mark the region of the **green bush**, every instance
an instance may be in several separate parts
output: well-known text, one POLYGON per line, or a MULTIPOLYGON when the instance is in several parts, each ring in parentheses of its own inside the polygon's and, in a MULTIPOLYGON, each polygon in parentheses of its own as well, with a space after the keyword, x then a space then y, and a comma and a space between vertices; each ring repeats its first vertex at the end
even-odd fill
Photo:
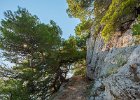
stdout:
POLYGON ((83 61, 80 61, 74 65, 73 72, 74 70, 74 75, 77 76, 79 75, 84 77, 85 75, 86 77, 86 64, 85 60, 81 60, 83 61))
POLYGON ((134 37, 134 43, 137 44, 135 45, 140 44, 140 15, 139 15, 136 22, 133 26, 132 28, 133 34, 132 34, 134 37))
POLYGON ((102 32, 102 37, 103 37, 105 41, 107 41, 112 37, 114 32, 118 29, 120 29, 124 20, 121 20, 125 18, 125 21, 128 21, 132 19, 133 18, 127 19, 126 16, 132 16, 130 15, 135 14, 135 8, 138 3, 138 0, 112 0, 112 2, 109 7, 109 8, 106 13, 103 17, 100 23, 104 26, 102 31, 101 34, 102 32))
POLYGON ((137 19, 137 21, 133 26, 132 31, 133 29, 133 35, 140 35, 140 14, 137 19))

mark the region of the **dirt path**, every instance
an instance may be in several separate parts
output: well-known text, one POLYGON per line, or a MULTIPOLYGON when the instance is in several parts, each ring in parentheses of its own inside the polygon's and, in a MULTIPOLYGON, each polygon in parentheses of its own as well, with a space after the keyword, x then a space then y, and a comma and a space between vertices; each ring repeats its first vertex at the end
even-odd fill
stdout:
POLYGON ((59 92, 55 98, 52 100, 86 100, 86 88, 88 84, 88 83, 85 78, 84 78, 80 76, 74 76, 76 77, 72 77, 70 80, 65 86, 61 87, 60 91, 59 92))

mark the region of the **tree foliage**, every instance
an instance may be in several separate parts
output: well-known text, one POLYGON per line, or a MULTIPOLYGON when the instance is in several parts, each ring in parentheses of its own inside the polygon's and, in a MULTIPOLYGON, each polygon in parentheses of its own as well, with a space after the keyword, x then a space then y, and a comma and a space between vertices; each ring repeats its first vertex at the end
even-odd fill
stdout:
POLYGON ((81 23, 77 25, 75 29, 75 33, 79 36, 83 36, 81 35, 85 36, 83 35, 87 34, 85 35, 89 34, 90 29, 92 25, 93 21, 92 22, 93 16, 93 1, 95 0, 67 0, 68 5, 67 14, 71 17, 79 18, 81 22, 81 23))
MULTIPOLYGON (((14 12, 10 11, 5 12, 5 19, 2 20, 0 29, 2 33, 0 37, 1 44, 1 48, 4 52, 4 57, 5 55, 6 59, 16 64, 12 69, 16 74, 14 77, 12 73, 10 76, 10 79, 8 75, 8 83, 3 83, 12 87, 13 88, 8 88, 6 93, 12 95, 10 99, 18 100, 16 96, 21 97, 22 97, 22 94, 26 94, 27 98, 33 100, 40 99, 44 100, 51 96, 52 94, 58 90, 62 83, 66 81, 66 76, 69 69, 68 65, 69 66, 75 62, 85 58, 85 45, 80 38, 71 37, 67 40, 65 40, 61 38, 62 32, 60 28, 54 21, 50 21, 50 23, 48 24, 41 23, 38 17, 28 12, 28 10, 19 7, 17 11, 14 12), (16 93, 12 93, 15 91, 14 87, 18 87, 17 90, 23 92, 23 93, 18 92, 16 93)), ((21 99, 19 100, 23 100, 25 99, 21 99)), ((4 88, 3 93, 5 90, 4 88)))
POLYGON ((67 11, 68 15, 73 17, 78 18, 82 21, 83 20, 91 19, 92 13, 93 12, 92 9, 93 11, 92 6, 94 0, 67 0, 68 6, 68 7, 67 11))
POLYGON ((76 35, 82 37, 82 36, 87 37, 89 34, 91 30, 90 29, 93 23, 94 22, 90 19, 91 20, 83 21, 75 27, 75 31, 76 35))

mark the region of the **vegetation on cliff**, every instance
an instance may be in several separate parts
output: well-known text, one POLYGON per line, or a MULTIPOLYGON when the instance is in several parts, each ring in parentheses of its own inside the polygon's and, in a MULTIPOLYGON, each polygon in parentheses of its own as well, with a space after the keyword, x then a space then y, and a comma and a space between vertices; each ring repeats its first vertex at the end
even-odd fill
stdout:
POLYGON ((140 15, 139 15, 136 22, 133 26, 132 31, 133 29, 133 35, 140 35, 140 15))
MULTIPOLYGON (((123 24, 128 23, 129 26, 129 23, 128 22, 132 23, 135 19, 137 17, 136 13, 136 9, 139 5, 138 0, 112 0, 112 2, 109 7, 104 16, 102 17, 101 22, 100 22, 103 27, 102 31, 101 32, 102 36, 106 42, 107 41, 108 41, 113 34, 113 31, 114 33, 117 29, 121 31, 127 30, 123 27, 123 24)), ((127 29, 129 27, 128 25, 127 29)))
POLYGON ((69 5, 69 10, 68 8, 70 14, 74 17, 81 19, 81 23, 75 29, 78 34, 82 34, 86 32, 89 33, 87 30, 91 30, 90 29, 92 25, 94 28, 94 34, 98 34, 101 33, 101 35, 105 42, 106 42, 115 34, 112 34, 116 31, 122 31, 122 32, 128 29, 131 24, 137 17, 140 12, 139 11, 140 7, 140 3, 139 0, 90 0, 86 2, 82 2, 82 0, 73 0, 73 3, 71 0, 67 0, 67 1, 69 5), (85 11, 86 12, 85 14, 81 13, 85 11), (85 5, 87 6, 82 6, 85 5))

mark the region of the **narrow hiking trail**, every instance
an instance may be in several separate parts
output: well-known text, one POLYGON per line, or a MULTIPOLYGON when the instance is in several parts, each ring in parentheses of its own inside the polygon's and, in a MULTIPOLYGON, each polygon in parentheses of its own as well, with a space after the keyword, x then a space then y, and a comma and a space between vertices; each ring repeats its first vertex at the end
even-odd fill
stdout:
POLYGON ((84 78, 80 76, 74 76, 76 77, 72 77, 66 85, 60 88, 60 90, 57 94, 53 99, 54 100, 86 100, 86 88, 89 84, 89 82, 84 78))

